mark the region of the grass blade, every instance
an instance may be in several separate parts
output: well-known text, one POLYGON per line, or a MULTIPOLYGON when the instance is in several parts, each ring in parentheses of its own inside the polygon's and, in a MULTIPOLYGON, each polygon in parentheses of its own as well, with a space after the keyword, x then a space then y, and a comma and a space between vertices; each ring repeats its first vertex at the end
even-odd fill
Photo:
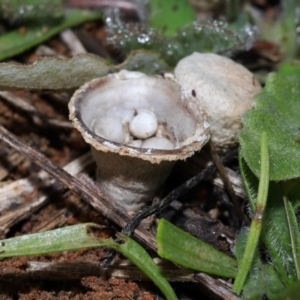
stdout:
POLYGON ((120 234, 118 235, 126 242, 123 244, 117 244, 114 248, 125 256, 135 264, 139 268, 158 286, 161 291, 165 296, 167 300, 176 300, 177 298, 173 290, 168 282, 162 274, 149 255, 141 246, 132 239, 124 235, 120 234))
POLYGON ((242 290, 247 277, 250 270, 258 243, 259 238, 261 231, 262 225, 262 221, 267 201, 269 182, 269 159, 268 152, 267 135, 264 131, 261 136, 261 166, 259 186, 258 190, 258 194, 255 206, 255 212, 251 224, 248 238, 243 256, 241 261, 239 265, 238 272, 233 286, 233 290, 235 293, 240 294, 242 290))
MULTIPOLYGON (((292 255, 290 244, 290 240, 287 230, 286 232, 287 224, 285 210, 282 204, 282 195, 279 183, 271 182, 269 187, 269 191, 266 210, 261 233, 261 239, 265 245, 268 251, 268 254, 278 273, 280 278, 286 287, 291 283, 292 278, 286 274, 294 274, 294 269, 289 262, 291 261, 292 255)), ((248 198, 250 206, 250 211, 253 216, 254 213, 259 181, 253 173, 242 156, 242 152, 239 150, 239 166, 243 182, 248 198)))

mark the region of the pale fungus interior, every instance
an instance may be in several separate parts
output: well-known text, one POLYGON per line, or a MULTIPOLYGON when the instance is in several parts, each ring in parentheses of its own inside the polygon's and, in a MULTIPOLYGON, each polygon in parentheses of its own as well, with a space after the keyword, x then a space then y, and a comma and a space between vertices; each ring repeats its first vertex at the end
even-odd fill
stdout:
POLYGON ((169 150, 180 147, 183 142, 194 135, 199 126, 199 122, 193 114, 193 112, 188 112, 181 98, 180 86, 175 82, 161 78, 144 76, 137 78, 121 79, 112 76, 92 84, 89 88, 89 92, 85 94, 83 99, 78 103, 82 121, 94 134, 113 142, 125 144, 132 147, 162 149, 169 150), (132 129, 132 120, 139 114, 144 114, 142 118, 142 122, 137 123, 136 130, 132 129), (145 147, 142 146, 145 141, 145 147), (141 123, 145 120, 145 124, 141 123))

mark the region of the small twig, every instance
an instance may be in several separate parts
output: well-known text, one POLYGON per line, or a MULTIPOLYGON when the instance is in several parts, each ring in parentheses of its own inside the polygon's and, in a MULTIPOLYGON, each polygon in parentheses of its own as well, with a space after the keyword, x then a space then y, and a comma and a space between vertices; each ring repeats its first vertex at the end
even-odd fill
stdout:
POLYGON ((222 162, 214 147, 213 143, 211 141, 209 142, 210 152, 211 156, 214 163, 225 186, 230 196, 236 211, 238 217, 240 222, 240 224, 242 224, 244 220, 244 214, 240 204, 238 198, 235 193, 232 185, 227 175, 226 171, 222 162))
POLYGON ((74 55, 76 54, 87 53, 86 49, 84 47, 81 42, 77 37, 73 30, 69 29, 65 29, 60 33, 60 37, 62 40, 68 47, 74 55))
MULTIPOLYGON (((124 210, 111 199, 109 199, 102 193, 100 189, 96 186, 92 189, 82 183, 82 182, 75 178, 58 166, 45 156, 32 148, 13 134, 0 125, 0 138, 5 142, 25 155, 40 167, 81 197, 84 200, 92 206, 104 216, 121 227, 124 228, 131 218, 124 210)), ((154 237, 141 227, 136 229, 135 234, 136 238, 143 244, 156 251, 156 245, 154 239, 154 237)))
MULTIPOLYGON (((25 158, 18 152, 12 149, 6 148, 8 147, 3 147, 5 143, 1 143, 0 146, 0 181, 3 181, 9 174, 10 170, 14 169, 16 166, 20 165, 24 162, 25 158)), ((1 187, 3 183, 4 182, 1 182, 1 187)))
MULTIPOLYGON (((18 203, 10 201, 9 204, 16 206, 4 214, 0 216, 0 232, 7 232, 10 228, 26 218, 30 217, 35 212, 48 203, 51 199, 51 193, 59 194, 65 191, 65 187, 60 184, 43 171, 41 171, 33 176, 15 181, 13 183, 6 185, 16 190, 14 198, 20 198, 20 194, 25 188, 30 194, 35 189, 39 189, 43 188, 43 190, 39 192, 31 199, 22 204, 16 205, 18 203), (19 184, 18 189, 14 188, 16 184, 19 184), (20 185, 24 184, 20 188, 20 185), (46 194, 45 187, 47 191, 46 194)), ((86 168, 93 163, 92 154, 88 152, 64 166, 64 170, 74 176, 81 172, 86 168)), ((0 190, 0 197, 2 189, 5 194, 5 189, 3 186, 0 190)), ((1 203, 1 208, 5 209, 6 207, 1 203)))
MULTIPOLYGON (((94 262, 52 262, 28 261, 26 270, 19 267, 13 267, 1 269, 0 274, 2 280, 12 280, 18 274, 20 280, 33 279, 54 281, 63 279, 67 281, 79 280, 86 276, 95 276, 107 278, 115 278, 127 280, 136 280, 149 281, 150 279, 132 263, 129 260, 123 259, 105 268, 99 268, 99 264, 94 262)), ((173 264, 163 260, 155 258, 153 260, 169 282, 196 282, 193 271, 186 269, 180 269, 173 264)))
POLYGON ((213 299, 218 299, 237 300, 241 300, 241 298, 236 295, 232 292, 230 287, 228 287, 226 283, 219 280, 213 278, 208 275, 203 273, 200 273, 195 276, 195 278, 199 283, 204 294, 209 296, 209 298, 213 297, 213 299))
POLYGON ((51 57, 55 56, 55 57, 63 59, 67 57, 61 54, 60 54, 53 49, 45 45, 41 45, 37 47, 35 51, 35 54, 40 57, 49 56, 51 57))
POLYGON ((35 124, 39 125, 63 128, 72 129, 73 125, 68 121, 63 121, 56 119, 50 118, 40 112, 33 106, 28 103, 23 99, 19 97, 18 97, 11 93, 6 91, 0 91, 0 96, 5 100, 15 107, 29 114, 35 124))
MULTIPOLYGON (((211 156, 208 151, 206 147, 201 150, 201 151, 190 158, 185 162, 181 164, 184 171, 191 177, 199 173, 199 171, 207 167, 211 162, 211 156)), ((233 187, 235 194, 242 199, 246 198, 246 194, 244 188, 240 175, 231 169, 225 166, 226 173, 233 187)), ((212 184, 224 189, 224 183, 220 177, 217 171, 213 177, 208 179, 212 184)))

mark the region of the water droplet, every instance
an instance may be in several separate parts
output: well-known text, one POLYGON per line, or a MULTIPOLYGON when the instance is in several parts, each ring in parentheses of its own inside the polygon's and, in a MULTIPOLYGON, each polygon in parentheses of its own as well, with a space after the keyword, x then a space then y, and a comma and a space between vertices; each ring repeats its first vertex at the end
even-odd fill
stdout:
POLYGON ((144 44, 148 42, 149 42, 150 38, 149 35, 148 35, 144 33, 138 36, 138 42, 144 44))

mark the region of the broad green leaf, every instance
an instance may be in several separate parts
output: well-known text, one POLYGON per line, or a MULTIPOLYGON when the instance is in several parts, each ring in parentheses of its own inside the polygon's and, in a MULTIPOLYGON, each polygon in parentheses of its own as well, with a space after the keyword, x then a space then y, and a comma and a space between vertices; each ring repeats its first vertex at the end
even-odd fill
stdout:
POLYGON ((119 244, 110 239, 104 239, 96 237, 88 233, 88 229, 96 229, 101 228, 97 225, 92 223, 87 223, 85 224, 75 225, 49 231, 21 236, 7 239, 0 241, 0 258, 20 256, 37 255, 48 253, 94 247, 110 247, 118 251, 128 258, 150 278, 159 288, 168 300, 176 300, 177 298, 173 290, 168 282, 162 274, 147 252, 140 245, 130 238, 120 234, 120 237, 125 241, 123 244, 119 244))
POLYGON ((160 57, 158 53, 150 51, 141 50, 132 52, 124 63, 116 66, 108 65, 103 59, 91 54, 80 54, 70 59, 48 58, 41 58, 31 65, 22 65, 10 63, 0 63, 0 90, 24 89, 37 90, 73 90, 79 87, 85 83, 95 78, 104 76, 111 72, 117 71, 121 69, 136 70, 140 70, 149 73, 157 73, 166 71, 168 68, 166 64, 160 57))
POLYGON ((101 18, 101 14, 96 11, 90 11, 71 9, 66 11, 64 19, 56 25, 33 25, 25 27, 25 33, 21 33, 19 29, 14 30, 4 34, 0 36, 0 62, 10 57, 14 56, 23 52, 47 40, 61 31, 67 28, 75 26, 83 23, 89 21, 101 18))
POLYGON ((236 276, 237 270, 237 264, 235 260, 227 255, 219 251, 210 245, 194 237, 173 225, 165 219, 161 219, 158 224, 156 240, 158 245, 158 253, 161 257, 171 261, 179 265, 198 271, 221 276, 233 278, 236 276))
MULTIPOLYGON (((265 213, 261 235, 261 239, 267 248, 268 254, 283 283, 286 285, 290 284, 293 276, 295 276, 295 269, 293 263, 292 264, 293 258, 289 233, 287 229, 288 225, 284 209, 282 192, 279 184, 275 182, 270 182, 269 191, 266 210, 265 208, 265 213)), ((239 165, 243 181, 249 202, 251 215, 253 215, 257 196, 258 184, 258 180, 248 166, 240 153, 239 154, 239 165)))
POLYGON ((260 161, 259 152, 259 141, 261 132, 266 131, 268 135, 270 159, 270 180, 285 180, 293 178, 300 177, 300 117, 299 119, 300 103, 299 99, 300 91, 300 66, 299 72, 293 76, 287 77, 280 74, 272 74, 268 77, 264 91, 255 97, 255 109, 248 111, 243 118, 244 127, 240 135, 240 140, 242 153, 247 163, 256 176, 259 176, 260 161))
POLYGON ((170 0, 166 1, 160 0, 150 0, 149 3, 149 8, 150 12, 149 17, 149 26, 161 32, 167 36, 174 36, 177 30, 190 23, 195 20, 195 14, 192 7, 187 0, 170 0))

